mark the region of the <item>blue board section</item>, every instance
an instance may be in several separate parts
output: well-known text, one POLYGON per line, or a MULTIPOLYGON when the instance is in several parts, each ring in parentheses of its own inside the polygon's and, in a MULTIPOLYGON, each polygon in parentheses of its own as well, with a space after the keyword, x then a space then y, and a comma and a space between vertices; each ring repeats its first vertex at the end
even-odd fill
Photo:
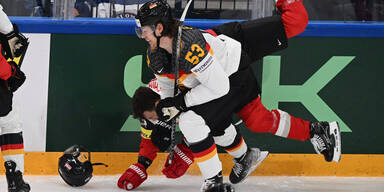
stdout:
MULTIPOLYGON (((134 19, 111 19, 89 18, 77 18, 73 20, 56 20, 52 18, 32 17, 11 17, 11 21, 17 24, 22 32, 27 33, 45 33, 68 34, 135 34, 135 23, 134 19)), ((373 38, 384 38, 384 22, 353 22, 331 21, 310 21, 305 31, 299 36, 306 37, 350 37, 373 38)), ((203 29, 207 29, 217 25, 233 21, 241 21, 239 20, 222 20, 200 19, 186 19, 185 25, 203 29)))

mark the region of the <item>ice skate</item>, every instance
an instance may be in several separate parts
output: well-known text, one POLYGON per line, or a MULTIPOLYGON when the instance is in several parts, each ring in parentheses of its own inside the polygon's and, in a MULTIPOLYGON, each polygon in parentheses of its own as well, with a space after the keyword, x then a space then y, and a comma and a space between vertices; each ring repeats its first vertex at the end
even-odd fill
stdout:
POLYGON ((234 192, 234 188, 228 183, 223 183, 223 178, 221 170, 217 175, 209 179, 206 179, 203 184, 201 188, 201 192, 234 192))
POLYGON ((235 165, 234 165, 230 174, 229 179, 232 184, 236 184, 241 182, 261 164, 268 155, 270 153, 267 151, 260 151, 260 149, 256 148, 250 148, 241 158, 237 159, 234 159, 235 165))
POLYGON ((319 154, 323 154, 325 158, 326 161, 331 162, 332 160, 338 163, 341 157, 341 138, 340 129, 337 122, 330 122, 332 123, 324 122, 314 122, 310 124, 311 143, 313 144, 315 151, 319 154))
POLYGON ((8 185, 8 192, 29 192, 30 190, 30 185, 24 181, 22 177, 22 173, 18 170, 17 172, 16 169, 16 163, 12 161, 5 161, 4 164, 6 171, 6 177, 8 185))

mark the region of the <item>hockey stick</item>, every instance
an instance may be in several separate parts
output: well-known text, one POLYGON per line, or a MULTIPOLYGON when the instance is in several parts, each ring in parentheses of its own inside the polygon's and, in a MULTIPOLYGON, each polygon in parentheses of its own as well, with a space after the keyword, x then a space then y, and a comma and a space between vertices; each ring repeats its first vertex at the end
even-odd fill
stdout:
MULTIPOLYGON (((190 5, 191 4, 193 0, 189 0, 185 8, 179 21, 180 21, 180 23, 178 27, 177 39, 176 44, 175 63, 175 71, 174 90, 174 96, 176 96, 178 92, 178 87, 179 69, 179 65, 180 51, 181 41, 182 29, 185 18, 190 5)), ((173 152, 175 145, 175 141, 176 123, 176 119, 175 117, 172 121, 171 138, 171 142, 169 156, 168 163, 169 165, 172 163, 173 157, 173 152)))

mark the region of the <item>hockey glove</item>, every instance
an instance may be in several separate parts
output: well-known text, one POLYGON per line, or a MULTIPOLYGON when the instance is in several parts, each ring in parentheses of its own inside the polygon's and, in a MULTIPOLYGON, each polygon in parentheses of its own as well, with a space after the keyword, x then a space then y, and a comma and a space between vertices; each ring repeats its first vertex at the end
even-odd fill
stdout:
POLYGON ((194 158, 191 150, 185 145, 181 144, 177 144, 174 149, 173 154, 172 164, 168 164, 169 154, 166 161, 165 167, 162 171, 163 174, 168 178, 172 178, 174 179, 183 176, 194 161, 194 158))
POLYGON ((11 65, 12 73, 11 77, 8 78, 5 82, 7 86, 10 91, 14 92, 25 82, 26 78, 25 74, 21 71, 18 65, 13 61, 12 61, 7 62, 11 65))
POLYGON ((0 34, 0 41, 4 48, 4 52, 3 54, 6 59, 17 57, 20 57, 23 53, 24 55, 29 43, 28 39, 24 35, 20 33, 16 24, 13 24, 14 31, 11 32, 7 34, 0 34))
POLYGON ((184 91, 174 97, 170 97, 160 100, 156 107, 156 111, 159 118, 159 120, 167 122, 173 119, 174 118, 178 117, 179 114, 188 110, 188 109, 185 102, 184 97, 187 92, 188 91, 184 91))
POLYGON ((171 129, 161 126, 156 126, 152 131, 151 136, 151 140, 154 145, 161 151, 163 152, 167 150, 169 147, 171 143, 171 129))
POLYGON ((137 164, 132 164, 122 175, 119 179, 117 184, 119 188, 127 190, 132 190, 136 188, 147 179, 147 175, 145 167, 141 164, 139 163, 135 163, 137 164))

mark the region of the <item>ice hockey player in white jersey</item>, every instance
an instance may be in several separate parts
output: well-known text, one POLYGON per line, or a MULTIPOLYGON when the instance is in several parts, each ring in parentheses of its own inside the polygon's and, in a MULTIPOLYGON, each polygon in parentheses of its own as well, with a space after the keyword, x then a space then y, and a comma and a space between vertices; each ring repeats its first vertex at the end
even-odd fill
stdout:
POLYGON ((12 59, 21 56, 25 53, 28 41, 18 30, 16 25, 12 25, 8 17, 3 11, 1 4, 0 7, 0 39, 1 43, 0 50, 1 48, 0 62, 0 146, 3 157, 5 161, 4 164, 6 171, 6 177, 8 185, 8 192, 26 192, 30 191, 30 187, 28 183, 24 182, 22 175, 24 171, 24 149, 21 123, 16 112, 12 107, 12 103, 13 93, 25 82, 25 75, 20 69, 18 64, 12 59))
POLYGON ((185 26, 182 28, 181 43, 177 44, 177 35, 180 22, 173 17, 169 4, 162 0, 152 0, 141 7, 136 18, 138 36, 146 40, 149 46, 147 53, 147 63, 155 75, 164 93, 156 106, 156 112, 161 120, 168 121, 178 116, 180 129, 189 143, 195 159, 200 159, 197 163, 206 183, 215 183, 208 186, 202 191, 227 191, 233 189, 223 184, 219 178, 222 169, 220 160, 218 158, 213 136, 227 127, 231 126, 231 122, 226 121, 234 111, 242 118, 245 124, 251 131, 270 133, 283 137, 302 141, 311 140, 316 152, 323 155, 326 161, 340 161, 341 145, 340 130, 336 122, 311 122, 292 116, 281 110, 266 110, 262 104, 259 96, 260 90, 256 80, 249 66, 254 61, 274 52, 286 48, 288 39, 304 31, 308 21, 308 16, 301 0, 280 0, 275 3, 281 14, 257 20, 230 23, 207 32, 185 26), (181 91, 177 96, 173 95, 174 90, 175 72, 178 72, 178 87, 181 91), (178 62, 175 59, 180 45, 180 56, 178 62))

